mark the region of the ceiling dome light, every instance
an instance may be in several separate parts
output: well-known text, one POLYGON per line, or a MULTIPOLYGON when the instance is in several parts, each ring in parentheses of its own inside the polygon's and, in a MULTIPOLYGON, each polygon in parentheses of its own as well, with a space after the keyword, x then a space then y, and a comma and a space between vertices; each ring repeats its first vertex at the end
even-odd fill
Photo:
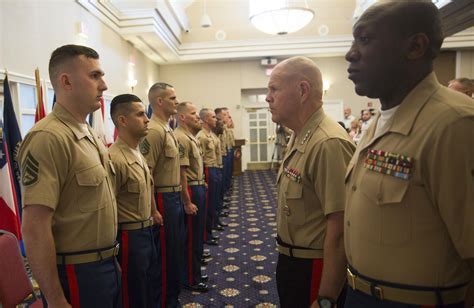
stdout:
POLYGON ((309 9, 306 1, 286 0, 249 0, 250 14, 249 18, 253 25, 259 30, 265 33, 275 35, 283 35, 301 30, 303 28, 314 18, 314 10, 309 9))

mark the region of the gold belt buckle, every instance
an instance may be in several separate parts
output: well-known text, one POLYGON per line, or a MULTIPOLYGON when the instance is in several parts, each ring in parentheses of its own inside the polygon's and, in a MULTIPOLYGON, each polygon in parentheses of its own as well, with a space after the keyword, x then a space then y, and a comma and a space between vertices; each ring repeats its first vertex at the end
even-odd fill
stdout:
POLYGON ((356 290, 356 279, 355 281, 356 276, 351 272, 349 268, 347 268, 347 271, 351 280, 352 284, 353 291, 354 290, 356 290))
POLYGON ((373 296, 379 299, 380 300, 384 300, 384 298, 383 289, 381 287, 377 286, 373 286, 372 288, 371 286, 371 289, 373 296))
POLYGON ((120 245, 118 242, 114 248, 113 252, 113 256, 117 256, 119 252, 120 245))

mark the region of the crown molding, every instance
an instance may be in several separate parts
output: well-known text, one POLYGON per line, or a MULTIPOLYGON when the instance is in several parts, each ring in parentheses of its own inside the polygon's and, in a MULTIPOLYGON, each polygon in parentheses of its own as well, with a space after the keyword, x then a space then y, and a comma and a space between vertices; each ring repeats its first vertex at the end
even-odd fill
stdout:
MULTIPOLYGON (((278 57, 287 57, 297 55, 303 55, 315 57, 344 55, 350 48, 352 40, 352 35, 317 37, 271 37, 267 39, 251 40, 217 41, 197 43, 182 43, 181 38, 182 33, 188 28, 187 19, 184 13, 184 8, 169 0, 153 2, 155 6, 141 9, 120 9, 115 6, 112 0, 75 0, 83 7, 126 40, 131 42, 135 47, 156 63, 160 65, 194 62, 227 61, 239 59, 250 59, 273 56, 278 57)), ((470 28, 445 39, 442 48, 446 49, 467 48, 474 48, 474 28, 470 28)))

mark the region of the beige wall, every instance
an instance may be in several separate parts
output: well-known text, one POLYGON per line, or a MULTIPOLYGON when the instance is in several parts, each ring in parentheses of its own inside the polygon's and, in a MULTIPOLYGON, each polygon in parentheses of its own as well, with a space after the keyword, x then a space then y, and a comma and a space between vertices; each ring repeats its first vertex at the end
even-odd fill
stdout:
POLYGON ((138 82, 134 93, 145 100, 148 88, 159 76, 159 67, 140 52, 92 15, 73 0, 0 0, 0 69, 6 68, 12 72, 34 77, 34 71, 37 66, 40 70, 42 78, 48 78, 47 67, 51 52, 56 48, 65 44, 80 44, 89 46, 97 50, 100 55, 102 67, 106 74, 105 78, 108 84, 109 89, 106 94, 117 94, 131 92, 127 82, 129 68, 128 64, 130 54, 135 54, 135 75, 138 82), (85 22, 89 32, 88 40, 77 36, 77 22, 85 22))
MULTIPOLYGON (((200 108, 204 106, 212 108, 225 106, 229 107, 234 119, 237 137, 242 137, 242 122, 244 110, 241 106, 241 91, 249 89, 261 89, 265 94, 268 78, 265 74, 265 68, 260 65, 260 60, 247 61, 218 62, 193 64, 167 65, 160 67, 160 73, 161 81, 173 84, 176 88, 178 99, 182 101, 192 101, 200 108)), ((373 101, 376 106, 377 101, 355 95, 353 83, 347 79, 347 63, 343 57, 314 58, 315 63, 320 67, 324 77, 331 81, 331 87, 323 98, 327 100, 341 100, 346 104, 352 107, 354 115, 365 107, 368 101, 373 101)))
POLYGON ((456 76, 456 78, 464 77, 472 79, 474 78, 474 51, 458 51, 457 54, 456 76))

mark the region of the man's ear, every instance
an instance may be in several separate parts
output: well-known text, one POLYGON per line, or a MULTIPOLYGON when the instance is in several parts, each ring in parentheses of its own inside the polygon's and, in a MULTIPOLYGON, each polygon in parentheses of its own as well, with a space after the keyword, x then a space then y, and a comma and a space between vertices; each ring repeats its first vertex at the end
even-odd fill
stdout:
POLYGON ((412 60, 420 59, 421 58, 425 57, 426 54, 428 50, 430 41, 426 34, 424 33, 416 33, 408 38, 408 43, 407 48, 408 46, 407 55, 407 59, 412 60))
POLYGON ((117 117, 117 121, 119 125, 119 126, 124 127, 126 127, 128 123, 125 115, 120 115, 117 117))
POLYGON ((72 85, 70 75, 66 73, 62 73, 61 75, 60 73, 59 79, 60 87, 66 90, 70 90, 72 89, 72 85))
POLYGON ((304 80, 300 82, 298 86, 299 88, 300 99, 301 101, 305 101, 309 98, 311 89, 311 86, 308 81, 304 80))

